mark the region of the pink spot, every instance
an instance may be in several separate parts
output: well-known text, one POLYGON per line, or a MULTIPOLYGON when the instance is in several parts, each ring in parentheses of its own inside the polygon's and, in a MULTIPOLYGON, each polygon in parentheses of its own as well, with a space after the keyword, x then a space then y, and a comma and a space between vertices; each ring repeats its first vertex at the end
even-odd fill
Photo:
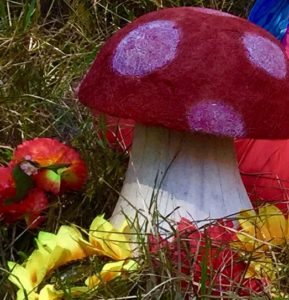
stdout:
POLYGON ((156 20, 158 21, 153 21, 140 26, 130 32, 119 44, 116 49, 112 62, 113 69, 122 75, 137 76, 144 76, 160 68, 165 66, 175 58, 180 38, 180 34, 176 24, 172 21, 164 20, 156 20))
POLYGON ((243 37, 242 40, 245 47, 247 56, 251 63, 267 72, 272 76, 279 79, 284 79, 287 73, 287 68, 285 56, 281 48, 275 43, 268 39, 258 35, 250 33, 246 33, 243 37))
POLYGON ((195 10, 202 13, 206 14, 219 16, 226 17, 234 17, 232 18, 236 17, 236 16, 217 10, 205 8, 194 8, 194 10, 195 10))
POLYGON ((229 105, 223 102, 216 100, 205 100, 207 101, 202 101, 193 106, 188 113, 188 122, 192 131, 200 132, 205 133, 216 135, 232 137, 244 137, 246 132, 243 120, 241 115, 237 112, 229 105))

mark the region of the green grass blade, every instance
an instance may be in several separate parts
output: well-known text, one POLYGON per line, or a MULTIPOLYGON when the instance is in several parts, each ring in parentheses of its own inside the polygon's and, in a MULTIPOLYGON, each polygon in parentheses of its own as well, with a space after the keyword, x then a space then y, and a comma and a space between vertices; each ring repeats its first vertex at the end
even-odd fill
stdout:
POLYGON ((6 13, 5 6, 4 2, 0 2, 0 16, 1 20, 4 20, 6 17, 6 13))
POLYGON ((200 283, 201 299, 206 299, 204 298, 203 298, 206 293, 207 288, 208 272, 208 266, 209 250, 211 246, 208 238, 206 238, 205 245, 205 252, 202 258, 201 265, 201 279, 200 283))
POLYGON ((25 32, 31 23, 32 19, 32 18, 36 10, 36 0, 31 0, 31 2, 26 4, 24 15, 24 18, 23 29, 25 32))

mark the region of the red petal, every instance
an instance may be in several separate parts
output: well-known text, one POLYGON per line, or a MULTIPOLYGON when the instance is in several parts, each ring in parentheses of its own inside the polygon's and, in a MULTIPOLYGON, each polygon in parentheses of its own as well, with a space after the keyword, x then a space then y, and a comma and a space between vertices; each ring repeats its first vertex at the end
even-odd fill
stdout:
POLYGON ((87 178, 87 169, 85 164, 79 157, 78 160, 76 160, 72 161, 71 166, 67 168, 64 172, 61 173, 61 190, 62 192, 69 189, 77 190, 80 189, 85 182, 87 178))
POLYGON ((227 243, 231 242, 235 240, 236 240, 236 235, 232 229, 234 228, 234 224, 231 222, 220 222, 216 224, 214 224, 212 225, 207 228, 207 233, 211 240, 218 241, 222 243, 226 242, 227 243))
POLYGON ((185 218, 180 218, 182 219, 178 222, 177 227, 177 232, 184 232, 188 233, 190 232, 194 232, 198 231, 197 227, 193 224, 193 222, 185 218))
POLYGON ((0 215, 3 220, 8 223, 11 223, 16 221, 23 217, 25 217, 28 226, 32 228, 38 226, 43 219, 40 215, 41 211, 47 208, 48 201, 44 192, 37 188, 33 188, 29 193, 24 199, 19 202, 8 205, 0 205, 0 215))
POLYGON ((32 228, 38 227, 43 221, 44 217, 40 215, 42 211, 46 209, 48 205, 48 201, 46 196, 44 192, 39 189, 35 189, 30 192, 28 196, 25 200, 25 204, 27 209, 25 215, 25 219, 29 227, 32 228))
MULTIPOLYGON (((213 289, 213 295, 220 296, 222 292, 228 292, 234 289, 240 290, 240 294, 243 294, 250 289, 257 293, 263 289, 263 283, 259 280, 243 280, 247 267, 246 263, 242 261, 236 252, 230 248, 230 242, 234 237, 229 228, 233 228, 233 223, 222 221, 216 224, 208 226, 205 231, 197 229, 192 222, 186 219, 182 219, 178 224, 175 236, 171 241, 166 241, 166 243, 162 243, 162 238, 151 236, 149 238, 149 249, 152 254, 156 254, 157 251, 162 250, 172 265, 172 272, 175 272, 174 276, 180 276, 187 275, 181 283, 182 288, 187 289, 191 283, 189 278, 192 278, 198 285, 202 279, 202 271, 205 261, 207 272, 207 278, 206 282, 207 286, 213 289)), ((156 265, 156 271, 160 266, 160 261, 152 256, 154 265, 156 265)))
POLYGON ((14 153, 13 160, 17 163, 21 162, 24 160, 29 160, 38 163, 41 167, 45 167, 63 162, 62 160, 65 156, 64 154, 67 150, 67 146, 54 139, 48 138, 35 138, 35 139, 23 142, 22 144, 18 145, 14 153))
POLYGON ((169 245, 168 241, 163 238, 159 235, 160 236, 155 236, 151 234, 148 238, 149 247, 149 251, 152 253, 156 253, 162 249, 169 246, 169 245))
POLYGON ((3 200, 14 196, 16 191, 15 188, 15 184, 12 175, 12 168, 10 167, 0 167, 0 204, 2 199, 3 202, 3 200))

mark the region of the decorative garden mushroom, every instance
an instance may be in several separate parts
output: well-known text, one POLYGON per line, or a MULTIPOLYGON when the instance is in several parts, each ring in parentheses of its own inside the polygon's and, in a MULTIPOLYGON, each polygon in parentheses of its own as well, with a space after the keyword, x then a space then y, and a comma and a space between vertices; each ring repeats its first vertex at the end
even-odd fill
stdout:
POLYGON ((122 213, 133 219, 137 210, 149 219, 157 206, 160 214, 165 218, 169 216, 176 220, 181 217, 190 217, 196 220, 224 217, 252 207, 240 178, 233 147, 233 138, 242 137, 282 139, 289 136, 289 87, 288 62, 278 41, 269 33, 244 19, 222 12, 201 8, 184 7, 161 10, 142 16, 113 35, 106 43, 98 55, 94 63, 80 85, 78 95, 82 103, 97 111, 101 111, 113 116, 134 119, 138 124, 135 129, 133 146, 124 185, 112 218, 113 222, 118 223, 124 218, 122 213))

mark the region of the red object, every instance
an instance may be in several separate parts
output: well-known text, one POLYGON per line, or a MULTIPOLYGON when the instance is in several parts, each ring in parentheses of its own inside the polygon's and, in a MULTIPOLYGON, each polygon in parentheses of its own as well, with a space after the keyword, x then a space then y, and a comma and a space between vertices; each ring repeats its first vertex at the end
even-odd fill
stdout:
POLYGON ((9 198, 14 196, 16 191, 15 189, 15 185, 14 180, 12 176, 12 168, 10 167, 0 167, 0 203, 5 199, 9 198))
POLYGON ((25 198, 18 202, 12 204, 6 205, 2 203, 0 206, 0 219, 7 223, 13 223, 20 219, 24 218, 29 228, 35 228, 39 226, 43 222, 44 218, 41 214, 42 211, 46 209, 48 205, 48 201, 46 196, 44 192, 40 189, 34 188, 28 194, 25 198))
POLYGON ((36 165, 36 170, 27 170, 31 173, 27 175, 32 175, 38 187, 42 189, 53 193, 58 194, 70 189, 77 190, 81 188, 87 177, 87 170, 84 162, 80 157, 78 152, 57 140, 49 138, 35 138, 35 139, 24 142, 16 148, 11 164, 13 166, 25 162, 30 162, 36 165))
POLYGON ((237 156, 239 163, 239 167, 245 187, 252 202, 255 207, 266 202, 272 202, 281 209, 284 213, 288 213, 289 187, 289 140, 263 140, 241 139, 240 140, 236 140, 235 145, 237 156))
POLYGON ((43 191, 37 188, 33 188, 24 198, 19 201, 14 201, 11 203, 6 203, 9 198, 13 198, 16 194, 16 190, 15 183, 12 174, 13 167, 9 166, 10 167, 0 167, 0 220, 8 223, 12 223, 24 217, 28 226, 31 228, 34 228, 40 225, 44 218, 41 214, 42 210, 46 209, 48 204, 47 198, 43 191))
POLYGON ((133 131, 135 123, 133 120, 127 119, 122 119, 116 118, 109 116, 106 117, 107 121, 107 132, 106 136, 107 140, 113 148, 114 147, 118 147, 124 150, 128 150, 131 146, 132 142, 133 131))
MULTIPOLYGON (((246 279, 244 278, 247 268, 247 264, 241 260, 237 253, 232 250, 229 243, 237 239, 231 228, 233 226, 232 222, 221 222, 214 225, 210 225, 206 230, 201 231, 189 220, 182 218, 177 227, 175 235, 171 241, 166 240, 160 236, 150 236, 149 241, 150 253, 156 254, 160 251, 165 254, 167 259, 172 265, 172 270, 170 270, 177 278, 184 278, 181 287, 187 290, 190 283, 194 291, 194 294, 200 296, 201 290, 200 283, 206 281, 206 287, 202 291, 217 296, 224 296, 231 291, 235 291, 242 296, 248 296, 253 293, 261 293, 264 287, 262 282, 254 278, 246 279)), ((157 259, 158 255, 154 256, 154 263, 157 268, 161 266, 157 259)))
POLYGON ((0 220, 10 224, 24 217, 28 226, 31 228, 37 227, 45 218, 41 215, 41 211, 47 208, 48 201, 44 191, 46 191, 58 194, 68 189, 80 189, 87 177, 87 170, 85 165, 79 154, 73 149, 54 139, 46 138, 37 138, 24 142, 18 146, 14 153, 13 158, 8 167, 0 167, 0 220))
POLYGON ((46 196, 42 190, 35 188, 30 191, 24 198, 19 201, 10 203, 6 203, 7 199, 14 197, 16 192, 14 180, 12 174, 12 167, 0 167, 0 220, 8 223, 12 223, 24 217, 28 226, 31 228, 34 228, 40 225, 44 218, 41 214, 42 210, 47 209, 48 201, 46 196))
POLYGON ((108 142, 111 148, 122 151, 126 151, 130 149, 132 143, 133 133, 135 122, 130 119, 122 119, 106 115, 105 118, 104 131, 101 125, 98 124, 99 120, 100 114, 95 111, 94 112, 95 117, 96 115, 96 119, 98 134, 101 140, 105 136, 106 141, 108 142))
POLYGON ((279 43, 270 33, 246 20, 214 10, 183 7, 162 10, 144 15, 120 30, 109 39, 100 52, 91 68, 80 85, 78 95, 82 103, 94 110, 103 112, 116 117, 133 119, 137 122, 149 125, 162 126, 179 130, 200 132, 233 137, 272 138, 288 138, 289 120, 286 109, 289 105, 289 86, 288 63, 284 50, 279 43))

